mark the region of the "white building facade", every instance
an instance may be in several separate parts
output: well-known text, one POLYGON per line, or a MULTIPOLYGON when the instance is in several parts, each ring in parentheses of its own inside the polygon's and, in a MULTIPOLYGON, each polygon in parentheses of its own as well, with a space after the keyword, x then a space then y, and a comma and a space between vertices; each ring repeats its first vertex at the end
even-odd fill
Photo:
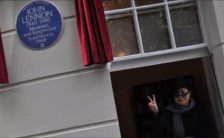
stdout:
MULTIPOLYGON (((187 75, 193 75, 196 79, 197 89, 201 91, 205 90, 208 98, 201 99, 209 102, 210 109, 214 124, 213 123, 214 130, 218 137, 224 137, 224 116, 223 112, 224 98, 224 28, 224 1, 214 0, 199 0, 195 2, 190 0, 165 1, 160 3, 141 5, 138 7, 134 0, 130 0, 131 7, 127 8, 112 10, 105 10, 106 19, 107 19, 114 53, 114 61, 105 65, 96 65, 88 67, 83 67, 81 57, 77 33, 74 5, 74 0, 50 0, 60 11, 63 18, 63 28, 61 36, 57 42, 51 47, 43 50, 33 50, 26 48, 17 36, 15 25, 18 13, 30 0, 0 0, 0 24, 10 84, 1 86, 0 91, 0 137, 90 137, 104 138, 109 137, 138 137, 138 133, 133 119, 130 96, 134 96, 130 92, 135 86, 187 75), (175 35, 175 27, 172 26, 172 14, 169 9, 172 5, 186 3, 197 7, 201 37, 195 43, 185 47, 180 47, 175 35), (137 11, 154 9, 162 7, 166 18, 167 32, 163 34, 169 36, 169 39, 161 40, 168 44, 160 49, 146 48, 144 44, 148 42, 141 30, 141 25, 144 26, 144 18, 142 18, 143 25, 137 11), (137 44, 137 48, 129 47, 134 51, 129 52, 118 48, 117 44, 126 44, 126 42, 115 42, 116 28, 112 28, 117 17, 112 15, 127 14, 124 12, 130 12, 133 16, 134 29, 136 32, 135 40, 129 41, 137 44)), ((161 37, 165 38, 161 31, 161 37)), ((145 33, 145 35, 154 35, 145 33)), ((121 34, 120 37, 126 37, 121 34)))

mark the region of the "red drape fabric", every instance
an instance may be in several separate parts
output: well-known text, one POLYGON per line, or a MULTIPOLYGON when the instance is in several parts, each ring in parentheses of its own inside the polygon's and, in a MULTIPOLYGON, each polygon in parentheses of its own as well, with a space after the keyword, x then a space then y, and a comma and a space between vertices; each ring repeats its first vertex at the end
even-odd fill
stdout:
POLYGON ((104 11, 103 6, 101 0, 74 0, 75 2, 75 7, 77 22, 78 32, 83 62, 84 66, 87 66, 93 64, 103 64, 113 60, 113 58, 111 46, 108 32, 107 25, 105 19, 104 11))
POLYGON ((9 83, 8 78, 8 76, 6 64, 4 52, 2 40, 1 31, 0 32, 0 83, 9 83))

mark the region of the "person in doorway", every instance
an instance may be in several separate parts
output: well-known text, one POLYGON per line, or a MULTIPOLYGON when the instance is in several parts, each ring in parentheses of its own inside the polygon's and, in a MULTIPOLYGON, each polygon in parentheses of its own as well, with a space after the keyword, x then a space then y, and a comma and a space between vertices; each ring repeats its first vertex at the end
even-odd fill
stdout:
POLYGON ((155 115, 155 117, 153 121, 153 126, 154 128, 151 137, 156 138, 160 138, 164 137, 169 138, 204 138, 208 137, 206 134, 208 125, 208 121, 204 117, 206 116, 203 112, 200 107, 191 96, 191 91, 187 86, 183 85, 176 88, 173 94, 173 97, 174 103, 170 104, 163 109, 161 110, 158 108, 156 98, 154 93, 152 97, 148 97, 149 101, 148 106, 150 109, 155 115))

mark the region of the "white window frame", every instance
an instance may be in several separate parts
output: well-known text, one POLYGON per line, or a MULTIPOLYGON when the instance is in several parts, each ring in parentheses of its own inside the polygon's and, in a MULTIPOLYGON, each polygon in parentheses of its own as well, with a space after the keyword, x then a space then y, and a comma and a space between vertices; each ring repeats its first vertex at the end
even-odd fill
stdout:
POLYGON ((210 52, 207 48, 207 42, 205 38, 205 34, 204 27, 202 23, 201 15, 200 11, 199 2, 196 0, 198 11, 199 24, 201 31, 203 42, 204 43, 182 47, 177 47, 176 45, 175 38, 172 25, 170 13, 169 6, 175 4, 186 2, 191 2, 195 0, 180 0, 170 1, 164 0, 164 2, 163 3, 153 4, 141 6, 136 7, 134 0, 131 0, 131 7, 120 9, 105 11, 105 13, 106 19, 110 19, 109 15, 117 14, 122 13, 129 12, 127 11, 132 12, 133 16, 133 19, 135 27, 137 41, 139 52, 139 53, 131 55, 129 55, 121 57, 114 57, 114 59, 110 64, 109 62, 108 66, 111 72, 116 71, 133 68, 153 65, 178 61, 209 56, 210 56, 210 52), (164 7, 166 15, 168 30, 169 35, 171 44, 171 49, 149 52, 144 52, 141 33, 139 24, 138 19, 137 10, 143 9, 154 8, 156 7, 164 7))

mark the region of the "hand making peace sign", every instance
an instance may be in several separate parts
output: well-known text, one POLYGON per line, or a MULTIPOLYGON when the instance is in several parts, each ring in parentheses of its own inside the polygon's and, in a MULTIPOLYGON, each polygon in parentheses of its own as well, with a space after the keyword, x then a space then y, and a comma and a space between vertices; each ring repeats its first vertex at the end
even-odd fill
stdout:
POLYGON ((154 93, 153 95, 153 99, 149 96, 146 97, 150 100, 149 101, 148 105, 152 112, 156 114, 159 112, 159 111, 156 100, 154 93))

